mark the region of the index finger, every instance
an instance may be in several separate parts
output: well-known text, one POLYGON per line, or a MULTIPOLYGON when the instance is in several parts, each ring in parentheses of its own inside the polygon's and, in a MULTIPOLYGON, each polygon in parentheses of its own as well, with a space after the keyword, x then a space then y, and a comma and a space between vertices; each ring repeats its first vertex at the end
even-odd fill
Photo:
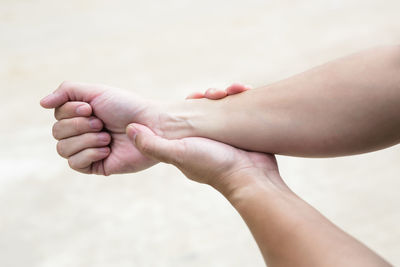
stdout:
POLYGON ((63 82, 57 89, 57 90, 45 97, 40 101, 41 106, 48 109, 55 108, 60 106, 65 103, 69 101, 80 101, 89 103, 97 96, 102 93, 106 90, 105 86, 99 85, 90 84, 73 82, 63 82))
POLYGON ((72 101, 74 102, 68 102, 57 108, 55 108, 54 113, 56 120, 60 120, 65 119, 81 116, 82 117, 87 117, 91 115, 92 113, 92 109, 90 105, 88 103, 76 101, 72 101))

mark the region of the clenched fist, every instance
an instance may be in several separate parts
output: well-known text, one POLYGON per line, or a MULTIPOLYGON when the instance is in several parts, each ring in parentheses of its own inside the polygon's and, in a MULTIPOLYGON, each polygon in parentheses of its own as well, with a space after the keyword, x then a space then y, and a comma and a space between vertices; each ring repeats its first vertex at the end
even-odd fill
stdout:
POLYGON ((150 127, 157 125, 158 115, 156 105, 137 96, 131 92, 100 85, 69 82, 63 82, 56 91, 41 100, 41 105, 45 108, 54 108, 57 121, 53 127, 53 135, 58 140, 57 149, 59 154, 67 159, 71 168, 83 173, 107 175, 121 173, 137 172, 153 165, 158 162, 142 155, 129 140, 125 133, 125 129, 128 124, 134 122, 140 123, 150 127))

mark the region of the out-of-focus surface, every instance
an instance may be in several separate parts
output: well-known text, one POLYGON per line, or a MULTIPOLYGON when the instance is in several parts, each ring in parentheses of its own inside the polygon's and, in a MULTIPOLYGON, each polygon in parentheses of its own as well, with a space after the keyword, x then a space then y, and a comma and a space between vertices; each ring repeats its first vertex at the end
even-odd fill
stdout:
MULTIPOLYGON (((334 58, 376 45, 400 43, 399 0, 318 1, 182 1, 98 1, 2 0, 0 4, 0 119, 1 123, 0 156, 0 266, 62 267, 67 266, 174 266, 263 266, 263 260, 248 230, 237 214, 224 199, 209 187, 189 182, 173 167, 161 165, 137 174, 103 177, 82 175, 70 170, 65 160, 56 155, 55 141, 51 138, 52 112, 40 108, 38 101, 64 80, 104 83, 128 89, 148 97, 167 100, 185 97, 189 92, 215 86, 221 87, 237 80, 257 86, 278 80, 334 58)), ((377 153, 334 159, 307 159, 279 157, 281 172, 291 188, 334 222, 396 265, 400 265, 400 210, 399 147, 394 147, 377 153)))

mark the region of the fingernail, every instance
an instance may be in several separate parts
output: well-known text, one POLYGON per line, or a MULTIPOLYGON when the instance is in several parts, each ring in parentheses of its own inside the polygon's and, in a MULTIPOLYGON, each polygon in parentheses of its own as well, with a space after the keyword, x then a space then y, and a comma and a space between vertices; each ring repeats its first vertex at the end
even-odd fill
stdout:
POLYGON ((108 153, 109 152, 109 148, 107 147, 102 147, 104 148, 100 148, 97 150, 101 153, 108 153))
POLYGON ((98 140, 105 143, 105 142, 109 142, 110 137, 109 136, 107 133, 101 133, 99 134, 98 135, 98 140))
POLYGON ((89 121, 89 124, 90 128, 95 129, 99 129, 103 126, 102 125, 101 121, 95 118, 91 118, 89 121))
POLYGON ((128 136, 135 141, 137 134, 138 131, 137 130, 133 125, 129 125, 128 128, 128 136))
POLYGON ((88 110, 88 107, 86 105, 82 105, 78 107, 77 106, 76 113, 79 115, 86 115, 88 110))

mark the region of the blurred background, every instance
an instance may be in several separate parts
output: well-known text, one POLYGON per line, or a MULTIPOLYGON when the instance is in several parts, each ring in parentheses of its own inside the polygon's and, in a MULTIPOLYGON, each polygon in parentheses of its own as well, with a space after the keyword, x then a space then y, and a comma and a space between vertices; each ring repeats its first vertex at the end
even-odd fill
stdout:
MULTIPOLYGON (((327 61, 371 46, 400 43, 400 1, 392 0, 232 1, 203 0, 199 1, 169 0, 146 1, 118 0, 111 1, 79 0, 61 1, 41 0, 0 0, 0 119, 1 123, 0 154, 0 266, 62 267, 67 266, 169 266, 250 266, 259 267, 265 264, 247 228, 239 216, 223 197, 207 186, 190 182, 172 166, 160 165, 140 173, 107 177, 82 175, 69 169, 67 162, 57 155, 51 131, 53 120, 52 111, 40 109, 39 99, 52 91, 64 80, 103 83, 128 89, 147 97, 167 100, 182 99, 190 92, 214 87, 223 87, 235 81, 258 86, 273 82, 327 61)), ((369 246, 395 265, 400 265, 400 181, 399 173, 400 151, 398 146, 381 151, 358 156, 330 159, 310 159, 278 157, 282 175, 293 190, 339 226, 369 246)))

